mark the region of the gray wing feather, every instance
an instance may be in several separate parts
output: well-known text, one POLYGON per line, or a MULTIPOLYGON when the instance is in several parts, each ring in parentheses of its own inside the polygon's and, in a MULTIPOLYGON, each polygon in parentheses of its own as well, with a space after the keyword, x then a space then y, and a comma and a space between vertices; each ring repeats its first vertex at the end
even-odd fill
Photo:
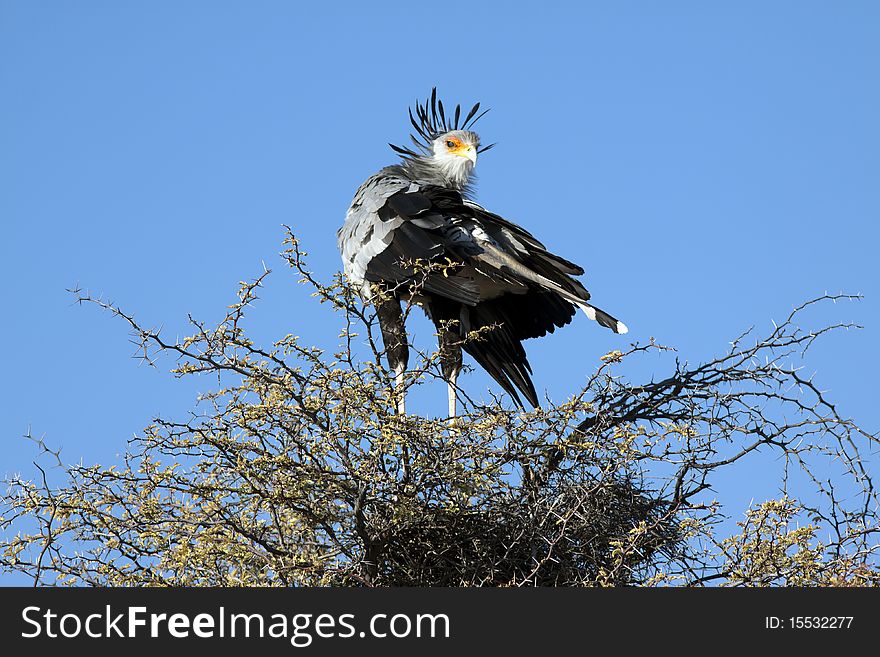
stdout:
POLYGON ((364 286, 368 265, 373 258, 387 248, 393 238, 394 232, 405 220, 397 215, 382 219, 379 211, 383 208, 390 197, 401 191, 414 191, 419 188, 409 181, 399 178, 383 170, 367 179, 356 192, 343 225, 337 233, 337 242, 343 260, 345 274, 355 285, 364 286))

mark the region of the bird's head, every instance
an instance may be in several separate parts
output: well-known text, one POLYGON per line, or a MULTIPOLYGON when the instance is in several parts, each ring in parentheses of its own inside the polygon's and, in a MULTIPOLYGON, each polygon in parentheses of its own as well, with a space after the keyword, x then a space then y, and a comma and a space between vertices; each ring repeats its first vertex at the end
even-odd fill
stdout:
POLYGON ((450 114, 446 113, 442 100, 438 100, 435 87, 430 98, 422 103, 417 101, 413 110, 409 111, 409 119, 416 133, 410 135, 415 148, 391 145, 394 150, 404 158, 405 164, 419 173, 430 176, 432 170, 442 179, 437 182, 461 189, 466 187, 475 166, 478 155, 495 145, 481 146, 479 136, 469 129, 489 110, 479 111, 481 103, 476 103, 466 115, 462 118, 461 105, 456 105, 450 114))

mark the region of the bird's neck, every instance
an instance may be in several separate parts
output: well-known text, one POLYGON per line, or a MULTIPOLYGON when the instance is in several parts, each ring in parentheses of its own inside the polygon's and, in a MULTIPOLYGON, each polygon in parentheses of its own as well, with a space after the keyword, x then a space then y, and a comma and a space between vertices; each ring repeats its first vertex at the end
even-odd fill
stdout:
POLYGON ((454 157, 441 159, 434 156, 420 156, 413 158, 405 158, 402 166, 408 177, 415 181, 454 189, 469 197, 475 176, 474 177, 472 164, 466 159, 459 157, 454 157))

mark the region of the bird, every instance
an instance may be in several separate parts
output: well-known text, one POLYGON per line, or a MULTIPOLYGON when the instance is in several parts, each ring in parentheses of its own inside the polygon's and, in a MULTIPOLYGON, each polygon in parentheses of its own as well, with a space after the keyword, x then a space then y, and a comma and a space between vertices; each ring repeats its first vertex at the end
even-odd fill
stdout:
POLYGON ((539 403, 523 341, 547 335, 570 323, 579 308, 590 319, 620 335, 628 332, 627 325, 589 302, 592 296, 577 278, 585 273, 582 267, 552 252, 526 229, 485 209, 474 200, 474 171, 478 157, 496 144, 482 145, 474 126, 486 113, 477 102, 463 118, 460 103, 448 113, 434 86, 429 97, 409 109, 411 147, 388 144, 401 160, 368 177, 355 193, 336 238, 346 277, 365 300, 375 306, 387 359, 394 376, 397 414, 406 414, 404 380, 410 354, 402 302, 419 304, 437 329, 441 373, 447 384, 449 418, 456 418, 458 393, 457 380, 463 364, 462 349, 470 355, 523 410, 522 397, 537 409, 539 403))

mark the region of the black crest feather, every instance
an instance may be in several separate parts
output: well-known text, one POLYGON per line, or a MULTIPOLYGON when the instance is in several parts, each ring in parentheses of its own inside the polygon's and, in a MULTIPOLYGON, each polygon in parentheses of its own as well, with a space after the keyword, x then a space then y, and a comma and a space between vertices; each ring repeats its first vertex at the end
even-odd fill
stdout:
MULTIPOLYGON (((488 112, 488 108, 480 112, 480 103, 476 102, 461 122, 461 104, 456 104, 453 115, 447 116, 442 100, 438 100, 436 87, 433 87, 429 98, 423 102, 416 100, 414 107, 408 110, 410 122, 416 132, 409 135, 416 149, 389 144, 394 151, 405 157, 416 157, 431 152, 432 142, 439 136, 452 130, 470 130, 477 121, 488 112)), ((478 152, 484 152, 492 148, 495 144, 479 147, 478 152)))

